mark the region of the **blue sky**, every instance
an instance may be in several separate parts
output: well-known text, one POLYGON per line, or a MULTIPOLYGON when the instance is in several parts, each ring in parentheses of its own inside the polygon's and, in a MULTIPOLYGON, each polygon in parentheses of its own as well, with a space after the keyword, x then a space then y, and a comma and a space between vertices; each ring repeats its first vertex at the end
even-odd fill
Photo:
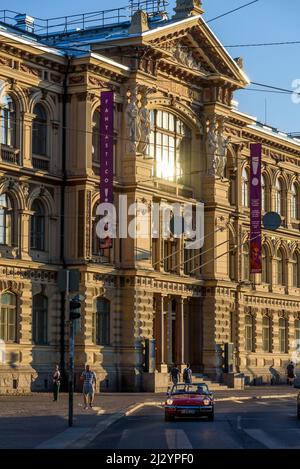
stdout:
MULTIPOLYGON (((300 30, 299 26, 300 10, 300 0, 259 0, 258 3, 211 23, 210 26, 224 45, 229 45, 264 42, 300 41, 300 30)), ((266 47, 232 48, 228 49, 233 57, 243 56, 245 72, 252 81, 285 88, 291 89, 293 80, 300 79, 300 44, 296 45, 274 46, 266 47)), ((242 91, 235 95, 240 104, 240 110, 255 116, 261 121, 265 122, 265 100, 267 100, 267 123, 287 132, 300 132, 300 106, 293 103, 290 95, 257 92, 251 91, 242 91)), ((44 2, 33 0, 1 0, 1 7, 41 17, 52 17, 125 6, 129 0, 112 0, 108 2, 96 0, 79 1, 53 0, 49 2, 44 2)), ((205 10, 205 18, 209 19, 229 10, 236 8, 247 2, 247 0, 203 0, 203 6, 205 10)), ((175 0, 171 0, 170 5, 174 6, 175 0)))

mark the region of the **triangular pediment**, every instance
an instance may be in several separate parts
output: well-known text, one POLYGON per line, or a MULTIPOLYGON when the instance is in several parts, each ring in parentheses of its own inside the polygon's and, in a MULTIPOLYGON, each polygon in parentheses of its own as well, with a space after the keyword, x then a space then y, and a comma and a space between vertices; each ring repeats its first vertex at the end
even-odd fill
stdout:
POLYGON ((161 60, 177 63, 179 67, 183 66, 193 72, 203 74, 207 77, 211 75, 219 77, 231 81, 240 87, 248 85, 248 79, 243 71, 218 40, 204 21, 201 16, 185 24, 181 21, 176 29, 176 23, 172 25, 171 30, 164 30, 149 32, 143 37, 144 41, 147 37, 147 44, 161 53, 161 60))

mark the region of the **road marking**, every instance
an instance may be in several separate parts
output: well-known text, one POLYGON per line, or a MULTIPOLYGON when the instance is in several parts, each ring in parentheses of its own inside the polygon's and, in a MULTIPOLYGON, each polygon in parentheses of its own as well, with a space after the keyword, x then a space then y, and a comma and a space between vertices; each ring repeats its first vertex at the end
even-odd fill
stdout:
POLYGON ((76 428, 72 427, 59 434, 52 438, 47 440, 35 447, 35 449, 63 449, 67 446, 77 441, 82 436, 87 433, 88 429, 87 427, 78 427, 76 428))
POLYGON ((183 430, 177 429, 165 429, 165 435, 168 449, 193 449, 193 447, 186 434, 183 430))
POLYGON ((128 429, 124 429, 122 432, 122 435, 119 441, 118 445, 118 449, 126 449, 128 446, 128 440, 126 443, 126 439, 127 441, 129 435, 129 431, 128 429))
POLYGON ((244 402, 243 401, 235 400, 232 402, 240 404, 244 404, 244 402))
POLYGON ((257 404, 262 405, 267 405, 268 407, 269 403, 265 402, 263 402, 259 401, 258 403, 257 401, 257 404))
POLYGON ((260 429, 244 429, 245 434, 246 433, 251 437, 261 443, 269 449, 282 449, 286 448, 286 445, 282 445, 282 443, 278 440, 269 436, 266 432, 260 429))
POLYGON ((242 421, 242 417, 240 416, 238 416, 237 421, 237 428, 238 430, 242 430, 241 421, 242 421))

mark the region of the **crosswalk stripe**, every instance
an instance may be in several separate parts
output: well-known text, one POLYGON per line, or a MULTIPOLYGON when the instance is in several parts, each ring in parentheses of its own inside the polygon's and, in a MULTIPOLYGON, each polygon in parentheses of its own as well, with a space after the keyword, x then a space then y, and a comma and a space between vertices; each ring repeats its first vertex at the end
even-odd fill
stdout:
POLYGON ((179 429, 165 429, 165 436, 167 443, 168 450, 169 449, 193 449, 193 447, 186 434, 183 430, 179 429))
POLYGON ((256 440, 261 443, 269 449, 283 449, 284 447, 279 441, 269 436, 267 433, 260 429, 243 429, 245 433, 249 434, 248 435, 256 440))

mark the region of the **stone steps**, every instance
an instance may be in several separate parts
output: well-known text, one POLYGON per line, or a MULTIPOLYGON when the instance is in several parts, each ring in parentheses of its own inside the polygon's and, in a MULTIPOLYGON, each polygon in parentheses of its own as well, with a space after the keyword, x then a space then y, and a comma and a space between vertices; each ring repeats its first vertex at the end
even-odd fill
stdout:
POLYGON ((203 383, 207 384, 208 388, 212 391, 221 390, 227 390, 229 389, 226 385, 221 383, 215 382, 211 380, 206 376, 199 373, 195 373, 197 374, 193 374, 193 382, 194 384, 202 382, 203 383))

